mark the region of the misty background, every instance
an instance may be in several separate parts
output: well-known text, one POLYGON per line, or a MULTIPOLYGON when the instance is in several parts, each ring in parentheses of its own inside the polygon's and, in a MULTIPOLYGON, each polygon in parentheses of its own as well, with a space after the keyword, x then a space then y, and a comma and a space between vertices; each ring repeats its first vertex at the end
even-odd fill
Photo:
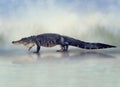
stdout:
POLYGON ((120 34, 119 35, 120 29, 120 16, 119 18, 120 12, 119 13, 120 4, 120 0, 0 0, 0 46, 6 45, 10 46, 11 42, 11 41, 21 39, 21 38, 39 34, 44 33, 57 33, 70 36, 84 41, 97 42, 101 42, 114 45, 120 46, 120 38, 119 40, 120 34))
POLYGON ((120 38, 120 0, 0 0, 0 87, 120 87, 120 41, 119 36, 120 38), (39 34, 43 33, 56 33, 73 37, 80 40, 92 42, 98 42, 118 46, 118 48, 113 49, 87 51, 89 50, 77 50, 73 48, 67 52, 56 52, 57 49, 61 49, 56 47, 52 50, 47 48, 41 49, 40 54, 32 54, 36 49, 32 49, 29 53, 24 47, 20 46, 16 46, 11 43, 12 41, 21 39, 21 38, 39 34))

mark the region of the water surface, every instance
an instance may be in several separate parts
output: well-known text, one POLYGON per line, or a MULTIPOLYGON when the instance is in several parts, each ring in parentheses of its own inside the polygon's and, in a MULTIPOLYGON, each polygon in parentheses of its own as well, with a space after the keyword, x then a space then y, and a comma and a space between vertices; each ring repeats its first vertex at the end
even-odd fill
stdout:
POLYGON ((70 49, 70 51, 65 53, 59 53, 54 51, 56 50, 52 49, 43 49, 39 55, 31 53, 33 52, 28 52, 25 50, 5 50, 1 49, 0 52, 0 87, 120 87, 120 80, 119 76, 120 70, 120 59, 119 57, 120 49, 99 50, 92 51, 80 50, 70 49))

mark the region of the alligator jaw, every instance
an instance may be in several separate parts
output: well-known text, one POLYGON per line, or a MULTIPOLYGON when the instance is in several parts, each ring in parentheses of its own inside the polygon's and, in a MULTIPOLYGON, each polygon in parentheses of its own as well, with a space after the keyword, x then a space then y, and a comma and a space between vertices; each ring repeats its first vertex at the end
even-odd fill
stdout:
POLYGON ((18 45, 22 45, 30 49, 27 50, 31 51, 30 50, 34 45, 35 47, 35 43, 33 42, 26 42, 22 41, 18 40, 20 41, 12 41, 12 44, 18 45))
POLYGON ((18 45, 22 44, 21 41, 12 41, 12 44, 18 45))

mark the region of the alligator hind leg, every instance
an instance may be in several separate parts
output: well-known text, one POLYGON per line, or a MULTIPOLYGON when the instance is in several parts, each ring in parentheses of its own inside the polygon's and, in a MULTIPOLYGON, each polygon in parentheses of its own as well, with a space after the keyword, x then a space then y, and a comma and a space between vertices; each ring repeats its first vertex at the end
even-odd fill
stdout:
POLYGON ((59 50, 56 51, 58 52, 67 52, 68 50, 68 45, 61 45, 61 49, 59 50))
POLYGON ((68 49, 69 43, 67 41, 66 43, 63 37, 61 37, 59 43, 61 47, 61 49, 56 51, 59 52, 64 52, 68 51, 68 49))

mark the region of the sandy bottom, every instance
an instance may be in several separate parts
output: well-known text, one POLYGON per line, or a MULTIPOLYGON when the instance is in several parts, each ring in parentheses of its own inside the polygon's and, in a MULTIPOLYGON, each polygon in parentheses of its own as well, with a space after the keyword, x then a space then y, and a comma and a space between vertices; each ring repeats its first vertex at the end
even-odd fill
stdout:
POLYGON ((40 54, 35 54, 31 52, 29 52, 23 49, 19 50, 13 49, 15 50, 5 49, 1 49, 0 52, 0 87, 120 87, 120 49, 116 49, 98 50, 90 51, 71 48, 69 52, 61 53, 54 51, 57 49, 42 49, 40 54))

